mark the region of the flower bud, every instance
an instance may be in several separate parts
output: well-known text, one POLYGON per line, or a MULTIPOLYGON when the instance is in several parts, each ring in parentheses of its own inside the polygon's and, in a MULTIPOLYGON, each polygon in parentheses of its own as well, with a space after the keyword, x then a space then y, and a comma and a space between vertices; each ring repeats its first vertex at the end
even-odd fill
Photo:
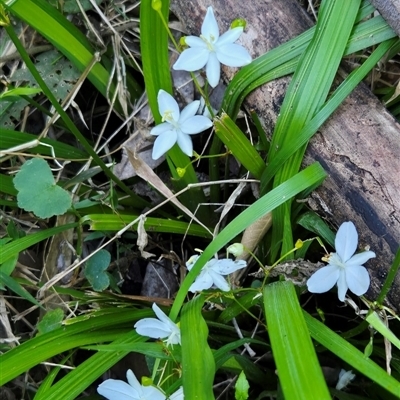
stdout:
POLYGON ((186 172, 186 168, 183 168, 177 167, 176 171, 179 177, 182 178, 185 174, 186 172))
POLYGON ((156 11, 160 11, 162 7, 162 1, 160 0, 152 0, 152 8, 156 11))
POLYGON ((245 19, 239 18, 234 20, 233 20, 230 27, 231 29, 239 27, 242 27, 244 30, 246 27, 247 23, 245 19))
POLYGON ((227 248, 227 253, 230 254, 231 254, 236 257, 241 256, 239 255, 243 254, 244 248, 243 244, 239 243, 234 243, 227 248))
POLYGON ((184 36, 182 36, 179 41, 179 44, 182 49, 184 49, 188 48, 188 46, 186 42, 186 37, 184 36))
POLYGON ((152 386, 153 384, 153 382, 151 378, 149 377, 144 376, 141 378, 141 382, 142 386, 152 386))
POLYGON ((303 244, 303 241, 299 239, 298 239, 295 244, 295 247, 298 251, 298 249, 302 248, 303 244))

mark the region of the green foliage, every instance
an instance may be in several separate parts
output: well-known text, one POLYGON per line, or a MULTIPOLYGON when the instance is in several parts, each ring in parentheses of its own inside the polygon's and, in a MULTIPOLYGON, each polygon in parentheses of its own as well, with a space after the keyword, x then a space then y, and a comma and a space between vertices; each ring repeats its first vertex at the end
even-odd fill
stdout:
POLYGON ((0 289, 7 288, 18 295, 19 297, 24 299, 39 307, 43 308, 37 300, 22 286, 13 278, 1 270, 0 271, 0 289))
MULTIPOLYGON (((57 8, 59 8, 66 14, 75 14, 80 12, 81 10, 77 3, 77 0, 47 0, 49 4, 57 8)), ((79 0, 79 2, 83 10, 87 11, 93 9, 93 6, 90 0, 79 0)), ((94 0, 98 6, 99 5, 104 1, 102 0, 94 0)))
POLYGON ((27 211, 31 211, 40 218, 48 218, 57 215, 63 215, 71 206, 71 199, 69 193, 56 184, 51 170, 46 161, 39 158, 34 158, 24 163, 20 170, 16 175, 14 179, 14 183, 15 187, 18 191, 18 206, 27 211))
POLYGON ((239 376, 235 385, 235 399, 238 400, 247 400, 249 396, 248 392, 250 387, 250 386, 243 371, 239 374, 239 376))
POLYGON ((208 343, 208 328, 201 312, 204 302, 204 296, 198 296, 185 304, 182 311, 181 324, 182 348, 182 371, 184 392, 186 397, 191 399, 206 400, 214 400, 213 385, 215 370, 215 361, 208 343))
POLYGON ((263 293, 264 308, 267 322, 267 326, 279 378, 286 399, 311 399, 322 400, 331 398, 310 337, 292 282, 275 282, 265 287, 263 293))
POLYGON ((102 291, 106 289, 110 284, 110 280, 108 275, 106 271, 110 263, 111 259, 111 254, 106 250, 103 249, 92 255, 86 263, 85 270, 85 276, 95 291, 102 291))
MULTIPOLYGON (((315 33, 309 45, 300 60, 288 89, 278 117, 272 138, 268 159, 270 163, 287 144, 291 142, 319 110, 323 106, 332 84, 352 30, 359 7, 361 1, 343 2, 327 0, 320 11, 315 33), (331 46, 333 36, 335 45, 331 46)), ((287 203, 273 211, 272 250, 272 260, 277 256, 278 244, 282 242, 281 255, 286 254, 293 246, 292 230, 290 222, 291 212, 291 200, 287 203)), ((299 170, 306 146, 303 146, 289 159, 277 173, 274 178, 273 187, 275 187, 288 179, 299 170)))
MULTIPOLYGON (((57 50, 52 50, 47 52, 42 53, 36 57, 36 61, 35 65, 39 73, 58 101, 59 100, 63 100, 68 96, 79 77, 80 73, 70 60, 65 57, 57 50)), ((28 69, 17 69, 11 77, 11 82, 28 82, 28 84, 34 88, 38 88, 39 86, 36 80, 28 69)))
POLYGON ((42 334, 50 332, 60 327, 61 327, 62 322, 64 317, 64 313, 62 309, 58 308, 56 308, 56 309, 48 311, 37 325, 38 333, 39 335, 42 334))
MULTIPOLYGON (((171 308, 170 319, 180 320, 182 344, 168 349, 162 341, 147 342, 133 330, 134 321, 154 315, 147 307, 154 299, 118 296, 107 271, 112 256, 106 249, 95 252, 86 263, 83 273, 94 290, 86 293, 80 288, 52 287, 59 294, 73 296, 67 307, 79 304, 78 316, 65 318, 61 308, 48 312, 36 327, 39 334, 1 355, 0 385, 4 385, 42 362, 56 356, 60 365, 73 365, 73 371, 60 373, 61 367, 54 367, 39 386, 35 400, 75 399, 124 356, 132 352, 144 354, 154 366, 153 379, 170 394, 183 384, 186 399, 212 399, 215 395, 215 383, 219 373, 239 376, 235 385, 235 399, 244 400, 257 396, 284 398, 330 398, 315 351, 330 351, 355 369, 397 396, 400 392, 396 374, 400 374, 400 365, 395 357, 392 364, 395 372, 391 378, 378 363, 372 361, 383 348, 378 340, 368 342, 363 335, 353 341, 344 339, 303 311, 298 298, 303 288, 295 290, 291 282, 271 282, 271 278, 257 281, 258 285, 222 293, 212 290, 188 299, 188 289, 205 264, 254 222, 275 210, 273 254, 282 242, 287 251, 293 244, 292 230, 296 225, 314 233, 333 246, 334 235, 325 222, 314 213, 298 214, 300 209, 294 198, 306 195, 327 176, 318 163, 298 172, 307 142, 381 57, 394 46, 395 38, 383 43, 332 93, 331 83, 343 55, 393 37, 393 33, 379 16, 360 22, 374 10, 368 3, 357 10, 359 2, 323 1, 317 27, 262 56, 240 71, 229 85, 220 116, 215 119, 216 138, 208 155, 217 156, 220 139, 244 171, 261 180, 261 197, 241 211, 224 218, 222 231, 212 237, 205 228, 168 210, 158 209, 160 215, 146 218, 144 228, 162 243, 167 237, 174 252, 177 240, 186 253, 186 236, 191 240, 190 249, 206 238, 210 242, 188 275, 183 279, 171 308), (281 111, 272 145, 263 136, 255 147, 234 121, 244 98, 253 89, 270 80, 294 72, 293 82, 281 111), (272 353, 277 367, 258 363, 241 349, 244 345, 249 354, 253 346, 257 355, 272 353), (94 350, 77 366, 76 349, 94 350), (260 154, 260 150, 269 152, 267 164, 260 154), (358 348, 369 350, 369 360, 358 348), (98 311, 87 311, 96 306, 98 311)), ((0 130, 0 151, 32 142, 34 146, 23 150, 57 157, 75 160, 92 158, 95 164, 63 184, 78 197, 79 206, 73 209, 80 223, 44 229, 24 237, 12 223, 7 226, 8 237, 0 239, 0 290, 9 289, 39 307, 38 301, 22 285, 27 282, 12 277, 20 252, 35 244, 69 229, 76 229, 77 249, 95 236, 105 238, 116 232, 115 240, 129 223, 135 232, 141 214, 148 204, 115 177, 58 103, 70 93, 72 85, 93 60, 94 50, 88 40, 55 7, 64 13, 77 12, 76 0, 17 0, 7 3, 7 7, 39 31, 67 57, 59 56, 56 51, 39 55, 34 66, 16 37, 11 34, 29 70, 17 70, 11 78, 41 89, 85 151, 45 138, 34 144, 35 137, 17 131, 0 130), (105 194, 89 181, 102 170, 130 197, 122 198, 120 191, 112 185, 105 194), (84 223, 97 233, 86 235, 84 223)), ((0 200, 2 206, 18 208, 13 199, 17 196, 19 206, 43 218, 65 213, 71 206, 69 193, 57 186, 48 164, 39 158, 24 164, 12 183, 10 176, 0 175, 1 192, 8 197, 0 200)), ((140 41, 143 72, 150 106, 157 124, 161 122, 156 99, 159 88, 172 93, 167 32, 164 25, 168 22, 169 1, 157 2, 158 11, 152 8, 152 1, 142 1, 140 7, 140 41)), ((225 203, 230 189, 217 183, 214 194, 207 198, 202 188, 192 188, 178 199, 212 230, 213 215, 196 209, 201 202, 225 203)), ((166 157, 176 191, 198 181, 194 164, 175 146, 166 157), (186 169, 185 175, 180 178, 176 168, 186 169)), ((110 81, 111 69, 104 54, 103 63, 95 62, 88 76, 100 93, 108 97, 114 93, 115 85, 110 81)), ((395 332, 384 326, 378 314, 370 314, 370 322, 387 338, 399 346, 395 332)), ((19 102, 19 95, 33 95, 37 89, 19 88, 2 98, 19 102)), ((221 161, 218 156, 208 172, 210 179, 219 180, 221 161)), ((389 289, 400 264, 400 251, 393 264, 385 291, 389 289)), ((262 243, 257 256, 264 267, 271 249, 262 243)), ((337 398, 348 398, 342 392, 336 391, 337 398)), ((329 318, 328 310, 322 309, 320 314, 329 318)), ((367 324, 362 323, 357 328, 360 333, 367 324)), ((92 3, 82 0, 85 10, 92 3)), ((133 101, 140 92, 131 92, 133 101)), ((265 135, 258 123, 258 134, 265 135)), ((279 258, 272 254, 272 262, 279 258)))

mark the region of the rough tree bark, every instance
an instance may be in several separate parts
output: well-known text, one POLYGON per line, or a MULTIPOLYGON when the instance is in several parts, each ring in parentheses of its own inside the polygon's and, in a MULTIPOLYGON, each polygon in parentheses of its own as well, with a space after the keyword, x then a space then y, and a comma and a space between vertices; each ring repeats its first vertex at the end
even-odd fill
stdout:
MULTIPOLYGON (((364 84, 360 84, 357 88, 311 140, 306 153, 305 165, 319 160, 329 176, 315 194, 322 214, 334 225, 338 226, 346 220, 352 220, 357 227, 360 235, 360 248, 368 244, 377 255, 376 259, 370 260, 368 264, 371 280, 371 286, 367 296, 373 300, 379 292, 400 242, 400 198, 399 194, 400 178, 400 126, 364 84)), ((240 2, 233 0, 197 0, 195 5, 184 0, 172 0, 172 9, 189 33, 198 35, 207 7, 212 5, 222 32, 228 29, 232 20, 236 18, 245 18, 248 26, 239 41, 256 57, 296 36, 312 26, 312 21, 295 0, 240 2)), ((267 134, 271 136, 290 77, 286 77, 262 86, 249 95, 245 102, 245 107, 256 111, 262 122, 267 134)), ((394 308, 400 310, 400 276, 397 277, 388 298, 389 302, 394 308)), ((229 80, 234 74, 233 69, 225 68, 223 76, 229 80)))

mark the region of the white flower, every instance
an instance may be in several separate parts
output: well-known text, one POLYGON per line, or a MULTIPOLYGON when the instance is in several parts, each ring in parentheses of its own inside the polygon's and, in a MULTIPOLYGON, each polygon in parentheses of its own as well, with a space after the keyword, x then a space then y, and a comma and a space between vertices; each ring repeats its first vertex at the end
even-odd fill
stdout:
POLYGON ((349 289, 355 294, 359 296, 363 295, 368 289, 370 284, 370 278, 368 272, 363 264, 371 258, 376 257, 375 253, 371 251, 367 251, 354 255, 357 248, 358 240, 358 235, 355 227, 352 222, 345 222, 340 226, 335 239, 335 245, 336 253, 331 253, 328 265, 315 272, 307 281, 308 290, 313 293, 322 293, 328 291, 336 284, 338 288, 338 296, 341 301, 344 301, 347 290, 349 289))
POLYGON ((180 329, 154 302, 152 308, 156 315, 158 319, 152 318, 145 318, 137 322, 134 327, 139 335, 146 336, 156 339, 168 338, 165 340, 168 347, 169 344, 181 344, 181 340, 180 329))
POLYGON ((184 400, 183 387, 181 387, 169 397, 169 400, 184 400))
POLYGON ((220 63, 232 67, 240 67, 251 63, 251 56, 243 46, 233 43, 239 38, 243 31, 243 27, 237 27, 229 30, 220 37, 218 25, 212 7, 208 7, 206 15, 202 25, 200 37, 192 36, 185 37, 185 42, 190 48, 183 51, 173 66, 174 70, 196 71, 206 66, 206 73, 209 84, 214 88, 218 85, 220 77, 220 63))
POLYGON ((343 369, 340 370, 338 382, 335 389, 340 390, 344 388, 354 379, 356 375, 352 373, 352 370, 346 371, 343 369))
POLYGON ((153 386, 145 386, 141 385, 131 370, 127 370, 127 379, 129 384, 121 380, 108 379, 98 386, 97 390, 99 394, 110 400, 165 400, 166 396, 157 388, 153 386))
POLYGON ((207 118, 203 116, 195 115, 200 105, 200 101, 194 101, 187 106, 180 112, 179 107, 175 99, 169 94, 163 90, 160 90, 157 97, 159 110, 163 122, 152 129, 150 133, 155 136, 158 136, 154 144, 152 155, 152 159, 157 159, 169 150, 176 142, 183 152, 190 157, 193 155, 193 145, 190 135, 199 133, 212 126, 212 122, 207 118))
MULTIPOLYGON (((197 277, 194 283, 190 286, 189 291, 193 292, 205 290, 210 288, 214 285, 223 291, 228 291, 231 289, 229 284, 223 275, 227 275, 245 267, 247 264, 245 260, 235 261, 228 259, 212 259, 206 263, 197 277)), ((199 256, 192 256, 186 264, 188 270, 191 270, 199 256)))

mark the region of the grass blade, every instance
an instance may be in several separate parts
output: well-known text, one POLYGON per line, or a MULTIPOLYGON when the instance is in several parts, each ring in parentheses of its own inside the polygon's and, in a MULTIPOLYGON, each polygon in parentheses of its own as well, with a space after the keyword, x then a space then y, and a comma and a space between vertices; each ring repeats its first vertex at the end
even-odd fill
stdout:
POLYGON ((213 355, 207 341, 208 335, 208 328, 203 318, 201 311, 204 301, 204 296, 198 296, 190 301, 183 307, 181 318, 182 352, 182 375, 185 398, 201 400, 214 400, 213 385, 215 370, 215 363, 213 355))
POLYGON ((220 249, 250 225, 289 199, 311 186, 322 181, 326 175, 321 166, 316 162, 267 194, 263 196, 244 211, 223 229, 213 241, 208 245, 186 277, 179 290, 171 310, 170 317, 173 321, 177 318, 179 311, 183 304, 189 288, 207 261, 211 259, 220 249))
POLYGON ((311 335, 315 340, 351 366, 391 393, 400 398, 400 383, 394 378, 387 374, 388 373, 370 359, 365 357, 364 354, 344 339, 328 328, 323 324, 304 311, 303 311, 305 320, 311 335))
POLYGON ((277 282, 265 286, 263 293, 264 308, 267 321, 267 327, 280 382, 286 399, 309 399, 322 400, 331 398, 309 334, 295 290, 291 281, 277 282))
MULTIPOLYGON (((344 2, 336 0, 326 0, 321 6, 314 36, 301 59, 285 96, 272 138, 268 159, 270 163, 287 144, 291 142, 319 110, 325 102, 345 49, 359 9, 360 1, 344 2)), ((293 241, 290 220, 290 211, 291 201, 273 211, 272 243, 271 259, 276 259, 278 244, 283 240, 281 255, 288 253, 293 246, 293 241)), ((277 173, 274 179, 273 187, 277 186, 292 176, 299 170, 306 146, 304 146, 294 154, 277 173)))

